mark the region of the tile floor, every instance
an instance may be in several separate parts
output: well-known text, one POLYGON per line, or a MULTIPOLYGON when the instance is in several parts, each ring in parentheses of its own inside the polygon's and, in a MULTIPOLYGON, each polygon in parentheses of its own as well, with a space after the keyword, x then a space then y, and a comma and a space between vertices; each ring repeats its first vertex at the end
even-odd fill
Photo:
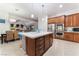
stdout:
POLYGON ((16 40, 18 41, 15 41, 3 44, 0 44, 0 55, 3 56, 25 56, 26 55, 22 48, 20 48, 19 44, 20 46, 20 40, 16 40))
MULTIPOLYGON (((79 43, 71 42, 57 39, 54 39, 53 46, 42 56, 79 56, 79 43)), ((19 40, 14 42, 9 42, 8 44, 6 43, 2 45, 0 43, 0 55, 3 56, 27 56, 25 52, 24 52, 22 48, 19 47, 19 43, 22 41, 19 40)))

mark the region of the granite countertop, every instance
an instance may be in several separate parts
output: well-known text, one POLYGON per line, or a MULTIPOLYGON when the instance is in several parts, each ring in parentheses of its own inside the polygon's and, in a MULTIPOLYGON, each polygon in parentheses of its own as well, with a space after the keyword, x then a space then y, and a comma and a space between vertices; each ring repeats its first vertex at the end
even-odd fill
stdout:
POLYGON ((33 39, 36 38, 49 34, 54 34, 51 32, 23 32, 19 34, 22 34, 20 35, 26 36, 33 39))

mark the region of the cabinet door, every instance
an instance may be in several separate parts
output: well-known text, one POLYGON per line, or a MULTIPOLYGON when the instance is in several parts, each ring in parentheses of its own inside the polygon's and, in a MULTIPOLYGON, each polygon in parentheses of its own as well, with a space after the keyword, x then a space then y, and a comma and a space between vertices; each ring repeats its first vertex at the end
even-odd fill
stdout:
POLYGON ((71 14, 69 17, 68 15, 68 26, 71 27, 73 26, 73 19, 71 14))
POLYGON ((40 56, 44 53, 44 49, 42 48, 38 50, 36 50, 36 56, 40 56))
POLYGON ((71 20, 70 22, 69 16, 66 16, 65 23, 65 27, 69 27, 71 24, 71 20))
POLYGON ((39 56, 43 54, 44 52, 44 37, 39 37, 41 38, 37 38, 36 41, 36 55, 39 56))
POLYGON ((76 14, 75 17, 75 26, 79 26, 79 14, 76 14))
POLYGON ((72 15, 68 15, 70 16, 66 16, 65 23, 65 27, 72 27, 73 25, 73 19, 72 15))
POLYGON ((46 51, 49 47, 49 39, 50 41, 49 36, 48 34, 46 37, 45 35, 45 49, 46 51))
POLYGON ((74 33, 64 33, 64 39, 67 40, 73 41, 74 39, 74 33))
POLYGON ((62 23, 63 25, 64 21, 64 17, 66 16, 58 16, 60 17, 49 18, 48 21, 49 25, 51 23, 57 23, 55 24, 62 23))
POLYGON ((48 20, 48 24, 54 24, 55 23, 55 19, 53 18, 49 18, 48 20))
POLYGON ((27 37, 26 37, 25 41, 26 39, 26 53, 31 56, 35 56, 35 39, 31 39, 27 37))
POLYGON ((75 14, 71 15, 72 17, 71 22, 71 26, 74 27, 76 26, 76 18, 75 14))
POLYGON ((58 19, 58 23, 63 24, 64 22, 64 20, 65 16, 62 16, 57 18, 58 19))
POLYGON ((79 25, 79 14, 74 14, 72 15, 66 16, 65 23, 65 27, 78 27, 79 25))
POLYGON ((79 42, 79 33, 74 33, 74 40, 75 42, 79 42))
POLYGON ((50 41, 49 42, 50 46, 52 46, 53 42, 53 35, 51 33, 49 36, 50 41))

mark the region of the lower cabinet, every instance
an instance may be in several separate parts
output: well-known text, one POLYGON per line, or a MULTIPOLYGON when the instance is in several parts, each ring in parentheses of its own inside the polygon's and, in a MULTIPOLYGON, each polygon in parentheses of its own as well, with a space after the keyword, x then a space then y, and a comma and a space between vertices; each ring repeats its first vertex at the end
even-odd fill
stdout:
POLYGON ((67 40, 75 42, 79 42, 79 33, 75 32, 64 32, 64 40, 67 40))
POLYGON ((34 39, 26 37, 25 41, 26 39, 26 51, 27 55, 32 56, 40 56, 44 54, 52 45, 53 41, 53 36, 54 35, 51 34, 47 35, 37 38, 34 39))
POLYGON ((25 40, 26 42, 25 43, 26 47, 26 51, 25 52, 29 55, 34 56, 35 54, 35 40, 31 39, 26 37, 25 40))
POLYGON ((45 49, 46 51, 49 47, 49 42, 50 40, 48 35, 46 36, 45 37, 45 49))
POLYGON ((42 55, 44 52, 44 37, 39 37, 41 38, 36 39, 36 46, 35 44, 36 48, 35 46, 36 52, 36 54, 34 55, 38 56, 42 55))
POLYGON ((50 35, 49 37, 50 41, 49 39, 49 45, 52 46, 53 40, 53 35, 50 35))
POLYGON ((79 42, 79 33, 74 33, 74 40, 75 42, 79 42))
POLYGON ((64 32, 64 39, 66 40, 73 41, 74 39, 74 33, 70 32, 64 32))

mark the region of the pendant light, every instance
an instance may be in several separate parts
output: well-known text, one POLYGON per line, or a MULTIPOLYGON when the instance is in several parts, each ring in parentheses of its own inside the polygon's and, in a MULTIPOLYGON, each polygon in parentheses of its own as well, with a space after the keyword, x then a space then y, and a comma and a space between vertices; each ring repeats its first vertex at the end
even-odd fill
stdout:
POLYGON ((45 4, 42 4, 42 19, 44 22, 44 18, 47 17, 47 9, 45 4))

